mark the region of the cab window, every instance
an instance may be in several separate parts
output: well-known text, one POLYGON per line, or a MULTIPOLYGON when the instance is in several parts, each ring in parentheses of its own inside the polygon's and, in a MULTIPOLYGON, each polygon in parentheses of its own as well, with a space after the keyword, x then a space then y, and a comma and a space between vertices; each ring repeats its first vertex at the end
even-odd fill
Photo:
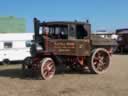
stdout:
POLYGON ((77 39, 84 39, 87 35, 88 37, 88 33, 85 29, 83 25, 77 25, 76 28, 77 39))
POLYGON ((75 29, 75 25, 70 25, 69 28, 69 34, 68 39, 76 39, 76 34, 75 29))
POLYGON ((67 39, 68 35, 68 27, 66 26, 50 26, 48 27, 49 31, 48 33, 50 34, 48 34, 51 39, 67 39))

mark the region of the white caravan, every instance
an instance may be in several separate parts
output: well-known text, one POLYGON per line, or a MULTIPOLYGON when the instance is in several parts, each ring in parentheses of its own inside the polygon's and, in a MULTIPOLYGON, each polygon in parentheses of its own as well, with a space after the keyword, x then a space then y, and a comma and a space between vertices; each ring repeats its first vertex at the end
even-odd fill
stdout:
POLYGON ((33 33, 0 33, 0 62, 7 63, 10 61, 21 61, 26 60, 26 58, 31 56, 30 51, 31 41, 33 37, 33 33))

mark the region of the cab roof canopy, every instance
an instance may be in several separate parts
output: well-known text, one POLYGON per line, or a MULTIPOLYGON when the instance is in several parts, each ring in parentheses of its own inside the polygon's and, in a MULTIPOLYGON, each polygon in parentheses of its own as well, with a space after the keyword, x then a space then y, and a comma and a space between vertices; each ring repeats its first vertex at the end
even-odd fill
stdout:
POLYGON ((48 26, 53 25, 66 25, 70 24, 81 25, 85 25, 89 23, 81 22, 73 21, 75 22, 71 21, 51 21, 53 22, 49 21, 51 22, 44 22, 40 24, 43 26, 47 25, 46 26, 50 25, 48 26))

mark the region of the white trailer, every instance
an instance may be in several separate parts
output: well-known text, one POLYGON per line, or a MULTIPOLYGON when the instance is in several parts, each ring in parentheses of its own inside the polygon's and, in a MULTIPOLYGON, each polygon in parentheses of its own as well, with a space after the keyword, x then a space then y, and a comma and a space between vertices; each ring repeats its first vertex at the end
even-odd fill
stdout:
POLYGON ((0 33, 0 62, 7 63, 10 61, 20 61, 27 60, 25 59, 31 56, 30 51, 31 41, 33 37, 33 33, 0 33))

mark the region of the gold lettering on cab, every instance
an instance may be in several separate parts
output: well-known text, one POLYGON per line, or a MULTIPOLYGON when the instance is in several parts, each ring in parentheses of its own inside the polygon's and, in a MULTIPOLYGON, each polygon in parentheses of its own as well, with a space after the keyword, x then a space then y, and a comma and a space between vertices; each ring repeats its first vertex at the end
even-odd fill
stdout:
POLYGON ((72 50, 68 49, 60 49, 57 51, 62 52, 70 52, 72 50))
POLYGON ((73 42, 55 42, 54 45, 54 49, 57 50, 55 51, 60 53, 67 52, 65 53, 73 52, 75 49, 75 43, 73 42))
POLYGON ((54 48, 58 48, 61 49, 59 48, 64 49, 74 49, 75 47, 75 43, 71 42, 55 42, 54 44, 54 48))

